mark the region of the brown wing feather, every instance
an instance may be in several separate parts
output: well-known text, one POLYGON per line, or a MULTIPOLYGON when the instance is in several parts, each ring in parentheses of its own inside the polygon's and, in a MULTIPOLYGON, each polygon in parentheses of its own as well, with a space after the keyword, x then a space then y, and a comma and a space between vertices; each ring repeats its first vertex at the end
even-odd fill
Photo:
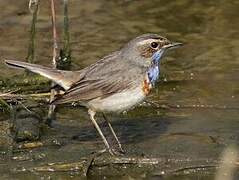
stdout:
POLYGON ((96 98, 104 98, 111 95, 115 93, 121 92, 125 90, 133 87, 139 83, 138 81, 141 80, 141 74, 143 77, 142 68, 134 66, 127 61, 124 61, 120 56, 120 52, 115 52, 92 65, 82 70, 84 74, 83 78, 78 81, 71 86, 62 96, 56 98, 53 102, 53 104, 57 104, 66 103, 77 101, 86 102, 96 98))
POLYGON ((88 80, 80 83, 76 86, 72 88, 67 91, 63 95, 56 98, 53 102, 53 104, 59 104, 73 102, 79 101, 86 102, 93 99, 100 97, 100 98, 104 98, 116 93, 124 91, 126 89, 131 88, 133 84, 132 81, 128 81, 124 80, 125 81, 119 80, 114 81, 99 79, 95 80, 88 80))

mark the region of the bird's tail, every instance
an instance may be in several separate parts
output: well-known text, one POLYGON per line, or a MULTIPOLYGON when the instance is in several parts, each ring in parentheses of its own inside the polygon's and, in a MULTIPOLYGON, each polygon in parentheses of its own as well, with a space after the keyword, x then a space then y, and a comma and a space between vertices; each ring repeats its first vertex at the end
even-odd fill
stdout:
POLYGON ((20 61, 10 60, 5 60, 5 63, 10 66, 13 67, 19 68, 23 68, 35 73, 39 74, 50 79, 61 86, 62 87, 66 90, 67 90, 78 80, 76 79, 80 79, 80 71, 75 71, 77 72, 59 70, 50 68, 35 64, 28 63, 20 61))

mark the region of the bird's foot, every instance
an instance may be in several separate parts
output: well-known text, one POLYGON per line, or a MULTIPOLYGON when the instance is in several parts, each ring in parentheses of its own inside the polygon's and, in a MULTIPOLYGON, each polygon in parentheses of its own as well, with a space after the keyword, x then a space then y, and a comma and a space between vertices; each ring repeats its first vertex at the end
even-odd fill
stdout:
POLYGON ((125 153, 125 151, 121 148, 118 150, 111 148, 106 148, 99 151, 93 153, 97 153, 95 154, 100 155, 107 152, 108 153, 113 156, 123 156, 125 153))
POLYGON ((119 151, 121 154, 125 154, 126 152, 120 145, 119 147, 119 151))
POLYGON ((123 156, 125 153, 126 152, 122 149, 119 150, 110 148, 109 150, 108 148, 108 152, 113 156, 123 156))

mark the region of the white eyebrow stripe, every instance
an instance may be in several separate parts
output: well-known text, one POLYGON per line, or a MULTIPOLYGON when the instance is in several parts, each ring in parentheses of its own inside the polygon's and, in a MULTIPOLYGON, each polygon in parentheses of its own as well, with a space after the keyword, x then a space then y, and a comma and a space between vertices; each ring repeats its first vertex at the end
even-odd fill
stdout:
POLYGON ((155 39, 148 39, 146 40, 145 40, 138 42, 138 45, 149 44, 155 41, 155 39))

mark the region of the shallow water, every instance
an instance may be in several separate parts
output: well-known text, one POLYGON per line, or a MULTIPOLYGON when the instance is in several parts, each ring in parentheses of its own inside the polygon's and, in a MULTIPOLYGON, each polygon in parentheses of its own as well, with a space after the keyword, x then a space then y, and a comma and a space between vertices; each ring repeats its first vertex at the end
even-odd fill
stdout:
MULTIPOLYGON (((239 39, 239 1, 235 0, 219 1, 209 0, 204 2, 191 0, 168 1, 164 0, 141 1, 131 0, 118 1, 94 0, 90 1, 72 0, 69 4, 70 29, 73 64, 73 69, 80 69, 96 61, 101 57, 121 47, 125 42, 138 35, 149 32, 161 34, 175 41, 182 42, 186 45, 181 48, 168 52, 161 65, 161 79, 147 101, 153 102, 154 106, 146 104, 122 115, 111 115, 112 124, 129 155, 139 155, 144 154, 150 157, 165 157, 178 159, 182 158, 195 159, 219 159, 223 150, 232 145, 237 145, 239 137, 238 131, 239 125, 239 39)), ((35 177, 72 179, 77 178, 78 174, 71 173, 39 174, 35 173, 17 174, 10 173, 8 167, 30 166, 59 161, 70 162, 78 159, 103 146, 89 120, 86 111, 80 108, 60 107, 57 122, 53 122, 53 129, 46 131, 41 139, 56 139, 62 142, 62 146, 52 146, 31 151, 31 159, 24 161, 15 161, 1 162, 2 168, 1 172, 4 178, 26 178, 31 179, 35 177)), ((28 41, 31 16, 27 8, 28 3, 24 1, 9 0, 0 2, 1 9, 0 14, 0 58, 24 59, 27 54, 28 41)), ((39 16, 37 27, 36 63, 49 66, 51 59, 51 26, 49 6, 48 1, 41 1, 39 16)), ((159 172, 157 168, 149 173, 132 173, 121 175, 101 174, 100 178, 105 176, 111 179, 160 179, 159 172)), ((167 179, 214 179, 214 172, 202 172, 186 175, 170 175, 163 178, 167 179)), ((7 68, 4 64, 0 62, 1 77, 9 77, 23 72, 7 68)), ((57 16, 58 29, 62 28, 63 16, 57 16)), ((57 14, 62 14, 62 6, 61 2, 57 6, 57 14)), ((57 33, 62 37, 61 31, 57 33)))

